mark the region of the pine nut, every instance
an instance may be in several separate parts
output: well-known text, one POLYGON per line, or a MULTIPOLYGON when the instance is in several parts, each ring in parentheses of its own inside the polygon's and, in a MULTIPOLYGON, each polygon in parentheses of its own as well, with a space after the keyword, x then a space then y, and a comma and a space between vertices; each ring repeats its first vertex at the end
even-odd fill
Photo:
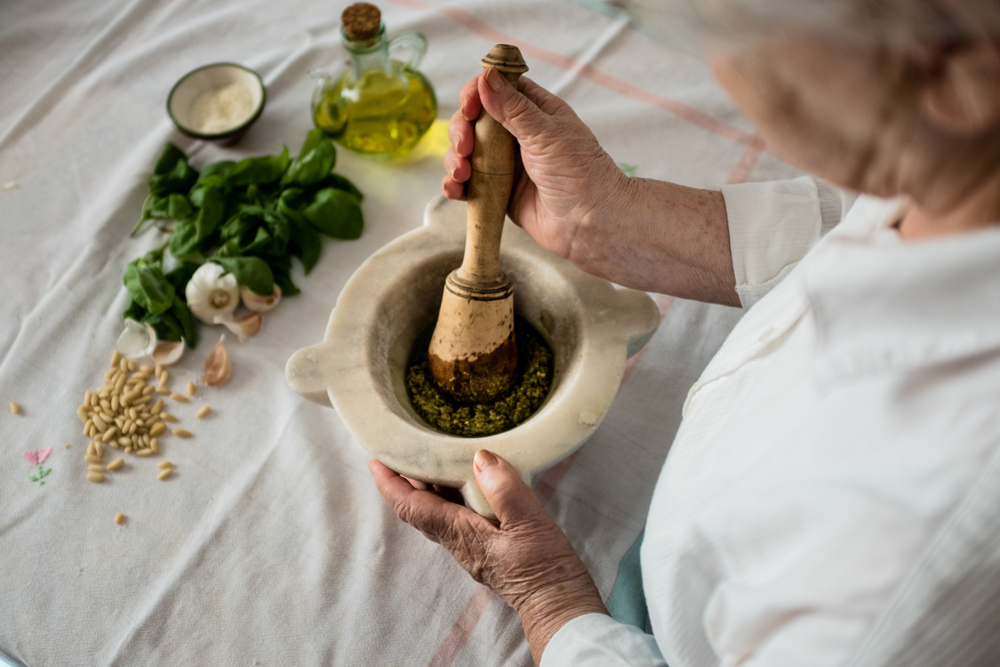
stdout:
POLYGON ((151 456, 155 453, 149 448, 143 448, 135 452, 136 456, 145 457, 151 456))
POLYGON ((85 393, 84 401, 83 401, 85 405, 89 405, 92 395, 93 397, 93 392, 88 390, 85 393))
POLYGON ((197 419, 202 419, 211 412, 211 406, 204 405, 198 410, 195 415, 197 419))
POLYGON ((163 367, 160 363, 156 363, 154 370, 154 373, 156 377, 160 377, 163 371, 163 367))
POLYGON ((118 449, 119 445, 117 441, 118 440, 112 439, 107 443, 110 447, 114 449, 118 449))
POLYGON ((118 458, 113 461, 107 465, 107 470, 112 471, 116 471, 122 468, 124 464, 124 459, 118 458))
POLYGON ((115 368, 110 368, 110 369, 106 371, 104 378, 106 381, 111 379, 113 376, 117 369, 115 368))
POLYGON ((133 449, 131 445, 125 447, 125 452, 126 454, 130 454, 133 450, 133 449))
POLYGON ((130 359, 129 361, 128 359, 128 371, 132 373, 136 372, 137 366, 135 362, 135 361, 130 359))
POLYGON ((188 402, 187 397, 181 394, 174 392, 170 393, 170 398, 178 402, 184 403, 188 402))
POLYGON ((87 455, 95 456, 96 454, 96 450, 95 443, 93 442, 89 442, 86 454, 87 455))
POLYGON ((177 437, 183 438, 187 438, 191 437, 191 433, 184 429, 177 428, 172 430, 172 434, 177 437))
POLYGON ((81 421, 85 424, 88 418, 87 413, 84 406, 80 406, 77 410, 77 414, 81 421))
POLYGON ((154 437, 150 438, 149 445, 150 449, 152 450, 154 454, 159 454, 158 438, 154 437))
POLYGON ((125 515, 122 513, 120 513, 115 516, 114 521, 115 525, 121 525, 125 520, 125 515))
POLYGON ((96 391, 96 393, 100 399, 107 399, 110 397, 111 393, 109 388, 103 388, 96 391))
POLYGON ((99 440, 94 442, 96 456, 103 459, 104 453, 103 445, 99 440))
POLYGON ((100 406, 100 399, 95 393, 91 397, 90 403, 91 407, 95 410, 99 410, 100 406))
POLYGON ((164 421, 173 423, 178 421, 176 417, 171 414, 160 412, 160 418, 164 421))
POLYGON ((120 363, 121 359, 121 352, 116 349, 113 353, 111 359, 111 366, 114 367, 120 363))
POLYGON ((119 433, 119 429, 117 425, 112 425, 105 431, 101 440, 102 442, 107 443, 111 442, 119 433))
POLYGON ((139 366, 139 371, 143 373, 151 374, 154 372, 154 368, 151 366, 147 364, 143 364, 139 366))
POLYGON ((189 381, 186 386, 186 392, 188 396, 194 396, 195 392, 195 386, 193 382, 189 381))
POLYGON ((153 385, 149 385, 145 387, 144 387, 142 391, 142 395, 144 396, 148 396, 152 394, 155 390, 155 388, 153 385))
POLYGON ((71 444, 69 443, 67 443, 65 448, 67 449, 71 448, 71 444))
POLYGON ((96 427, 98 431, 102 433, 107 430, 108 426, 105 422, 100 415, 95 414, 92 418, 92 424, 96 427))
POLYGON ((149 412, 154 415, 159 414, 162 410, 164 406, 164 403, 162 399, 159 399, 152 407, 149 412))
POLYGON ((102 464, 104 460, 93 455, 88 455, 83 458, 87 463, 98 464, 102 464))
POLYGON ((171 461, 162 461, 158 463, 157 462, 157 467, 161 469, 165 469, 172 468, 173 465, 171 461))
POLYGON ((151 399, 151 395, 140 395, 140 397, 133 401, 133 405, 142 407, 148 403, 151 399))
POLYGON ((157 476, 157 480, 164 480, 171 476, 173 469, 171 468, 166 468, 160 472, 157 476))
POLYGON ((116 394, 111 397, 111 403, 112 411, 116 413, 118 412, 120 405, 119 396, 116 394))
POLYGON ((105 469, 104 466, 96 464, 88 464, 88 468, 90 472, 103 473, 105 469))
POLYGON ((154 437, 161 435, 166 429, 166 425, 161 422, 156 424, 149 430, 149 436, 154 437))
POLYGON ((137 417, 137 412, 135 408, 131 406, 128 410, 128 414, 130 419, 134 421, 137 417))
POLYGON ((119 445, 123 447, 127 447, 131 445, 131 440, 126 436, 121 436, 123 437, 119 437, 117 441, 119 445))
POLYGON ((103 398, 101 398, 99 402, 101 407, 104 411, 110 411, 111 409, 111 405, 109 401, 103 398))
POLYGON ((21 406, 17 403, 11 400, 10 405, 10 409, 13 415, 17 415, 21 414, 21 406))
POLYGON ((172 392, 167 388, 161 384, 161 385, 156 388, 156 393, 164 395, 168 395, 172 392))
POLYGON ((91 472, 86 475, 87 480, 95 483, 99 483, 104 481, 104 475, 100 473, 91 472))
POLYGON ((143 433, 145 434, 142 434, 140 439, 143 443, 144 444, 148 446, 150 442, 150 437, 147 433, 143 433))
POLYGON ((125 384, 126 379, 124 375, 120 375, 115 383, 114 387, 114 391, 117 393, 121 392, 125 384))
POLYGON ((170 378, 170 373, 168 369, 164 369, 160 376, 160 380, 159 385, 165 387, 170 378))

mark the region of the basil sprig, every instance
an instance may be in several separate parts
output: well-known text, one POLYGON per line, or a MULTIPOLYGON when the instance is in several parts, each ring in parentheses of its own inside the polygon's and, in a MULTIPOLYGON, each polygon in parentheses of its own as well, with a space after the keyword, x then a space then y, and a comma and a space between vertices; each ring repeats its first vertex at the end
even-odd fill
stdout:
POLYGON ((292 257, 298 257, 307 275, 317 263, 321 252, 320 234, 339 239, 357 239, 365 226, 361 209, 362 193, 346 178, 331 172, 337 160, 334 142, 319 129, 309 131, 296 158, 290 158, 287 146, 279 155, 246 158, 240 161, 220 161, 207 165, 200 173, 191 167, 184 152, 168 142, 149 177, 150 192, 143 205, 140 220, 133 235, 155 225, 170 232, 167 246, 180 265, 165 275, 162 269, 162 248, 130 263, 123 278, 131 299, 124 315, 152 325, 161 340, 176 341, 183 337, 193 348, 196 337, 194 319, 186 304, 184 288, 194 271, 207 260, 219 264, 251 292, 270 295, 276 283, 287 297, 300 293, 290 276, 292 257))

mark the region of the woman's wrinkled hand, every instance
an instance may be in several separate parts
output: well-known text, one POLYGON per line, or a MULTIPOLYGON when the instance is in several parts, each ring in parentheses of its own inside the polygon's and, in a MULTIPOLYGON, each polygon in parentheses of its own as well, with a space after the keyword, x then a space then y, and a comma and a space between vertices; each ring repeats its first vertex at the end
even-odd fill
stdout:
POLYGON ((574 245, 590 241, 594 237, 584 228, 598 226, 620 209, 628 188, 628 180, 607 153, 602 149, 594 135, 567 104, 529 79, 521 77, 518 91, 494 68, 486 68, 481 75, 465 84, 460 95, 461 107, 450 120, 449 135, 451 145, 443 159, 447 174, 442 181, 443 194, 452 199, 464 199, 471 168, 469 159, 474 145, 474 123, 483 107, 513 135, 520 145, 520 162, 523 167, 516 176, 508 211, 512 220, 523 228, 545 248, 571 261, 584 260, 588 250, 574 245))
POLYGON ((476 479, 498 520, 493 522, 464 506, 450 502, 418 482, 412 482, 374 460, 368 464, 379 491, 401 520, 420 530, 426 537, 442 545, 475 580, 489 587, 519 613, 536 664, 552 635, 569 620, 586 613, 606 613, 602 600, 586 568, 561 530, 546 513, 534 492, 523 482, 510 464, 490 452, 481 449, 475 456, 474 469, 476 479))

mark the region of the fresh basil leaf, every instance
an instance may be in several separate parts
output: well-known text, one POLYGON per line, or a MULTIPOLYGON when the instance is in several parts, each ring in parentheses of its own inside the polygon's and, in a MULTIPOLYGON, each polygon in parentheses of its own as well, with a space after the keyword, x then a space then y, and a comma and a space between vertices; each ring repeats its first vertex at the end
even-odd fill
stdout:
POLYGON ((263 227, 259 227, 253 240, 247 245, 240 248, 241 254, 249 254, 267 247, 272 240, 271 234, 263 227))
POLYGON ((175 294, 173 286, 169 283, 161 270, 158 266, 152 265, 139 258, 127 265, 123 280, 131 298, 140 306, 152 314, 162 313, 169 308, 175 294))
POLYGON ((318 128, 309 131, 297 157, 293 161, 281 181, 282 187, 292 184, 308 186, 320 181, 330 173, 336 164, 336 149, 331 138, 318 128))
POLYGON ((216 180, 220 179, 224 180, 227 176, 231 167, 237 163, 229 160, 224 160, 212 163, 204 167, 198 179, 198 183, 202 183, 210 179, 216 180))
POLYGON ((197 330, 193 316, 188 306, 176 293, 171 306, 170 312, 176 319, 181 326, 183 333, 183 337, 188 347, 193 349, 197 343, 197 330))
POLYGON ((291 226, 292 242, 303 264, 304 272, 307 276, 316 264, 319 258, 321 250, 321 241, 319 236, 311 225, 293 222, 291 226))
POLYGON ((288 168, 290 162, 288 150, 285 146, 280 156, 266 156, 244 159, 229 168, 226 175, 226 182, 231 187, 244 187, 255 184, 260 185, 271 183, 279 180, 288 168))
POLYGON ((326 188, 316 193, 313 202, 302 210, 303 215, 321 232, 335 238, 348 239, 355 239, 359 237, 363 229, 363 215, 357 199, 346 192, 333 188, 326 188))
POLYGON ((159 341, 174 342, 179 342, 183 335, 184 331, 181 324, 172 312, 169 311, 156 314, 151 313, 141 321, 153 327, 159 341))
POLYGON ((123 319, 132 319, 140 323, 144 317, 148 314, 148 311, 138 304, 130 297, 126 307, 123 312, 123 319))
POLYGON ((241 254, 239 243, 237 239, 230 239, 219 248, 213 255, 213 259, 218 258, 239 257, 241 254))
POLYGON ((288 297, 297 295, 301 293, 301 291, 292 281, 287 273, 275 273, 274 281, 282 289, 282 295, 288 297))
POLYGON ((182 298, 186 298, 185 293, 186 285, 200 266, 201 265, 193 262, 182 262, 175 269, 165 274, 166 278, 174 288, 177 295, 182 298))
POLYGON ((332 173, 327 176, 326 182, 329 186, 337 189, 342 190, 351 194, 360 202, 362 201, 364 196, 360 190, 347 178, 338 174, 332 173))
POLYGON ((198 172, 189 165, 185 154, 173 144, 168 142, 165 146, 148 181, 151 193, 158 196, 174 193, 186 193, 198 179, 198 172))
POLYGON ((260 295, 270 295, 273 291, 274 279, 272 271, 265 261, 257 257, 222 257, 212 256, 211 261, 219 264, 236 278, 237 282, 245 286, 251 291, 260 295))
POLYGON ((190 204, 186 196, 179 194, 170 194, 167 198, 167 217, 171 219, 178 220, 185 218, 191 215, 192 209, 190 204))
POLYGON ((222 191, 217 188, 207 188, 204 192, 202 206, 194 216, 179 221, 170 237, 169 244, 171 253, 180 260, 197 253, 208 249, 202 246, 222 221, 225 209, 225 201, 222 191))

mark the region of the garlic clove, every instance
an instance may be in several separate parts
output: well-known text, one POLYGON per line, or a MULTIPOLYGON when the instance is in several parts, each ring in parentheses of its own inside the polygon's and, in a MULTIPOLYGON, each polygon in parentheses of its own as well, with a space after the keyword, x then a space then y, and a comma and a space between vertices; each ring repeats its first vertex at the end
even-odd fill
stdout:
POLYGON ((254 293, 250 289, 243 285, 240 286, 240 295, 244 305, 250 310, 261 313, 269 311, 277 305, 281 299, 282 293, 279 286, 276 282, 271 295, 264 296, 254 293))
POLYGON ((217 319, 217 323, 221 323, 236 335, 241 343, 248 337, 254 335, 261 329, 263 318, 259 312, 251 312, 237 318, 217 319))
POLYGON ((158 343, 152 351, 151 356, 156 363, 162 366, 167 366, 172 365, 179 361, 183 355, 185 350, 185 343, 183 340, 179 342, 168 342, 158 343))
POLYGON ((197 269, 185 287, 185 294, 188 305, 193 314, 202 321, 209 324, 217 323, 217 319, 229 316, 239 304, 239 285, 232 273, 223 275, 225 269, 218 264, 207 262, 197 269))
POLYGON ((230 379, 231 371, 231 363, 227 353, 223 345, 224 337, 224 333, 205 359, 205 371, 202 380, 205 385, 215 386, 225 384, 230 379))
POLYGON ((155 331, 151 325, 128 318, 124 320, 125 328, 116 342, 116 348, 126 359, 135 359, 150 355, 157 344, 157 337, 155 331))

